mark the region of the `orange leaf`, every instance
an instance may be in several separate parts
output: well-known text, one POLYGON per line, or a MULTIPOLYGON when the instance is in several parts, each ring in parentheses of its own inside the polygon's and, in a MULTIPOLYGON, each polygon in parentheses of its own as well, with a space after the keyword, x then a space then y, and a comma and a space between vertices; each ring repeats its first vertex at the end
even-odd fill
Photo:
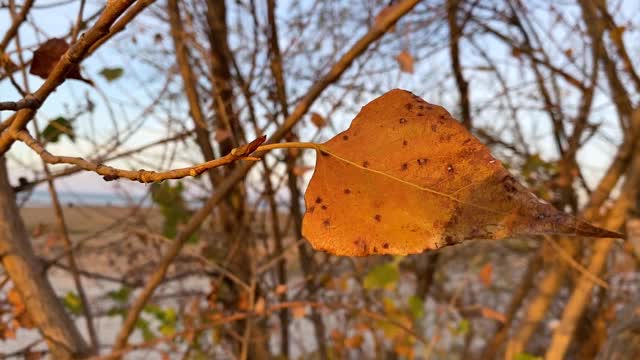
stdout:
POLYGON ((489 150, 442 107, 430 104, 407 91, 393 90, 363 107, 348 129, 327 142, 318 146, 316 169, 305 194, 306 211, 303 222, 303 234, 315 249, 324 250, 336 255, 363 256, 374 254, 411 254, 455 244, 471 239, 500 239, 517 235, 536 234, 561 234, 600 237, 621 237, 616 233, 601 229, 565 214, 537 198, 523 186, 490 154, 489 150))
POLYGON ((265 310, 265 300, 263 297, 259 297, 261 298, 258 298, 254 305, 254 312, 258 314, 264 314, 265 310))
POLYGON ((481 281, 485 286, 486 287, 490 287, 492 283, 492 271, 493 267, 491 263, 486 263, 482 268, 479 273, 479 277, 481 281))
POLYGON ((350 348, 359 348, 362 344, 364 340, 362 335, 358 334, 355 335, 350 337, 345 340, 344 343, 345 347, 350 348))
POLYGON ((286 293, 287 291, 287 285, 285 284, 278 284, 275 290, 275 292, 277 295, 281 295, 286 293))
POLYGON ((404 50, 399 54, 397 55, 396 59, 400 67, 401 72, 412 73, 414 72, 414 60, 411 54, 405 50, 404 50))
POLYGON ((291 309, 294 319, 299 319, 304 318, 306 314, 306 310, 305 306, 295 306, 297 307, 292 307, 291 309))
POLYGON ((325 125, 326 127, 326 121, 324 117, 323 117, 319 114, 315 112, 312 112, 311 115, 311 122, 318 128, 323 128, 325 125))
POLYGON ((481 315, 486 318, 491 319, 498 321, 505 324, 506 320, 505 315, 499 312, 492 309, 486 307, 482 307, 481 310, 481 315))

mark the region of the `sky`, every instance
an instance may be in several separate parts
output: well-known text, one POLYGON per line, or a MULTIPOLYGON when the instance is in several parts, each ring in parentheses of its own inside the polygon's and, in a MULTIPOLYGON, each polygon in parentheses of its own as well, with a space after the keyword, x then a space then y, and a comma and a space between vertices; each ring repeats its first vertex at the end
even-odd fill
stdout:
MULTIPOLYGON (((79 81, 67 81, 53 94, 40 110, 37 118, 41 128, 50 119, 71 114, 85 105, 88 98, 96 105, 93 113, 81 116, 77 119, 79 131, 102 142, 112 134, 114 129, 128 122, 138 123, 143 130, 126 139, 123 148, 131 148, 165 137, 170 134, 165 126, 166 117, 163 113, 163 107, 159 106, 149 113, 144 111, 144 107, 165 84, 155 76, 155 71, 152 66, 141 61, 129 62, 126 53, 130 48, 131 32, 140 36, 135 36, 137 42, 153 42, 153 33, 160 33, 163 39, 153 45, 171 50, 170 36, 163 32, 167 28, 157 26, 149 16, 142 21, 138 21, 126 28, 127 37, 121 37, 103 47, 82 65, 82 73, 96 83, 95 89, 79 81), (110 83, 99 74, 103 68, 125 68, 125 75, 121 78, 110 83), (108 98, 112 104, 111 108, 106 107, 103 98, 108 98)), ((40 28, 40 33, 33 33, 31 26, 23 26, 20 33, 23 47, 31 47, 45 39, 66 33, 75 20, 78 3, 52 8, 45 6, 60 0, 39 0, 33 14, 40 28)), ((456 96, 449 94, 422 94, 423 90, 441 79, 429 78, 428 74, 436 74, 440 68, 449 66, 445 51, 422 58, 416 57, 416 74, 427 74, 427 77, 396 72, 388 82, 393 87, 401 87, 423 96, 430 102, 436 102, 429 97, 434 96, 445 108, 455 108, 456 96)), ((107 193, 127 191, 136 194, 142 194, 148 189, 147 185, 120 181, 106 182, 95 174, 85 172, 58 181, 60 191, 91 192, 107 193)), ((604 139, 596 138, 578 154, 579 160, 586 165, 588 181, 594 185, 612 158, 615 145, 604 139)), ((22 144, 15 144, 10 153, 11 175, 14 181, 20 176, 33 178, 34 174, 18 164, 25 163, 40 169, 38 158, 22 144)), ((94 145, 83 141, 72 142, 65 139, 59 143, 46 146, 52 153, 93 155, 94 145)), ((548 121, 541 121, 540 113, 530 112, 522 115, 522 123, 528 135, 549 133, 548 121)), ((495 85, 474 71, 474 76, 468 79, 472 84, 472 96, 475 100, 487 100, 483 92, 477 89, 494 89, 495 85)), ((355 113, 346 110, 332 115, 337 132, 345 129, 355 113)), ((16 100, 20 97, 7 81, 0 82, 0 100, 16 100)), ((508 57, 511 50, 497 42, 490 42, 482 45, 493 54, 504 53, 504 58, 508 57)), ((546 139, 537 143, 535 151, 551 159, 556 154, 546 139)), ((631 0, 621 2, 628 14, 640 14, 640 1, 631 0)), ((185 156, 172 162, 162 161, 163 165, 183 166, 198 160, 196 156, 185 156)), ((7 10, 1 10, 0 15, 0 34, 4 33, 10 23, 7 10)), ((410 49, 422 40, 412 35, 404 37, 402 46, 410 49)), ((616 126, 612 126, 604 131, 615 142, 619 141, 620 133, 616 126)), ((100 7, 101 1, 88 1, 85 14, 92 14, 100 7)), ((596 117, 601 117, 606 126, 616 122, 606 119, 608 108, 596 112, 596 117)), ((283 33, 281 43, 283 47, 292 42, 296 34, 283 33)), ((43 80, 30 75, 29 84, 32 90, 41 85, 43 80)), ((125 160, 109 163, 115 166, 131 167, 133 162, 125 160)), ((301 94, 309 84, 294 84, 290 86, 301 94)), ((311 110, 324 110, 329 105, 321 101, 311 110)), ((363 105, 380 94, 369 94, 369 98, 360 99, 363 105)), ((287 4, 279 7, 281 17, 286 17, 287 4)), ((323 140, 328 139, 334 133, 325 131, 319 137, 323 140)), ((596 108, 607 100, 600 95, 596 99, 596 108)), ((9 116, 12 112, 4 111, 0 113, 0 121, 9 116)), ((631 52, 637 55, 639 50, 637 45, 631 52)), ((492 126, 491 121, 485 120, 483 125, 492 126)), ((147 164, 145 168, 152 169, 154 164, 147 164)), ((522 74, 512 73, 514 79, 522 74)), ((360 34, 354 31, 354 39, 360 34)), ((473 51, 465 47, 462 51, 473 51)), ((308 135, 312 131, 305 127, 308 135)), ((174 133, 181 129, 170 129, 174 133)), ((188 152, 183 146, 180 151, 188 152)), ((395 54, 389 54, 391 61, 395 54)), ((193 153, 193 146, 187 150, 193 153)))

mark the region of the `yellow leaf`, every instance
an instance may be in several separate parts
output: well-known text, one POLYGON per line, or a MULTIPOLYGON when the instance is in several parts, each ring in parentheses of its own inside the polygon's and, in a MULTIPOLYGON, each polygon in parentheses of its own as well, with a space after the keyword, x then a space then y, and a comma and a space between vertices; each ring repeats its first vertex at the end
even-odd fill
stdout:
POLYGON ((305 194, 306 211, 303 221, 303 234, 315 249, 346 256, 364 256, 374 254, 390 254, 405 255, 457 244, 470 239, 500 239, 516 235, 537 234, 561 234, 600 237, 621 237, 616 233, 597 228, 564 213, 537 198, 523 186, 490 154, 489 150, 442 107, 430 104, 405 90, 393 90, 363 107, 348 129, 318 147, 316 169, 305 194))
POLYGON ((396 56, 396 59, 399 65, 402 72, 411 73, 415 72, 414 71, 414 60, 411 54, 405 50, 404 49, 401 53, 396 56))

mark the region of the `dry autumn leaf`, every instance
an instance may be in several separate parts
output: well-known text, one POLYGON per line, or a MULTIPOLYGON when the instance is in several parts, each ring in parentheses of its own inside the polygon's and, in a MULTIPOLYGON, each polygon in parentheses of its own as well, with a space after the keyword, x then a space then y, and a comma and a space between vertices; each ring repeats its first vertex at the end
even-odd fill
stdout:
MULTIPOLYGON (((56 38, 52 38, 43 43, 34 53, 30 69, 30 73, 45 79, 48 77, 64 53, 69 49, 69 45, 64 39, 56 38)), ((75 64, 67 74, 66 77, 70 79, 74 79, 83 81, 91 85, 94 85, 92 81, 85 78, 80 74, 79 66, 75 64)))
POLYGON ((395 89, 366 105, 352 122, 350 128, 318 147, 319 153, 315 171, 305 194, 306 212, 303 222, 303 234, 314 248, 338 255, 363 256, 374 254, 412 254, 456 244, 472 239, 500 239, 517 235, 540 234, 561 234, 600 237, 621 237, 617 233, 598 228, 564 213, 539 199, 524 187, 490 154, 489 150, 442 107, 430 104, 410 92, 395 89))
POLYGON ((318 128, 323 128, 325 125, 326 127, 326 121, 324 117, 319 114, 315 112, 312 112, 311 115, 311 122, 318 128))
POLYGON ((411 54, 405 50, 404 50, 396 56, 396 59, 399 65, 402 72, 411 73, 415 72, 414 71, 414 60, 411 54))
POLYGON ((481 269, 479 273, 479 277, 481 281, 485 287, 489 287, 491 286, 493 277, 492 278, 493 266, 491 263, 486 263, 481 269))
POLYGON ((480 310, 481 314, 484 318, 491 319, 495 320, 499 322, 504 323, 506 322, 506 318, 505 315, 499 312, 492 309, 486 307, 482 307, 480 310))

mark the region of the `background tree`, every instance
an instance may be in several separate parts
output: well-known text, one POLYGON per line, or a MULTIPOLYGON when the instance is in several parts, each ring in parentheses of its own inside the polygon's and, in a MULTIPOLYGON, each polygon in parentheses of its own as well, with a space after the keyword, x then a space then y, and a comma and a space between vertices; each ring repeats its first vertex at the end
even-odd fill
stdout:
POLYGON ((188 358, 308 358, 532 358, 605 358, 620 348, 617 334, 629 335, 637 317, 638 241, 636 234, 639 162, 636 147, 640 123, 638 62, 639 8, 634 1, 593 0, 559 4, 553 1, 473 0, 367 2, 244 0, 239 1, 111 0, 102 5, 79 1, 0 1, 0 238, 0 339, 5 357, 50 354, 56 358, 117 357, 149 351, 188 358), (324 141, 344 129, 363 104, 395 87, 406 88, 430 102, 443 105, 505 164, 513 175, 558 208, 610 229, 628 233, 628 242, 560 237, 519 238, 496 242, 477 242, 406 257, 343 258, 313 251, 301 235, 302 198, 314 161, 313 152, 290 149, 256 153, 260 161, 243 161, 231 153, 265 134, 271 144, 283 141, 324 141), (111 207, 86 200, 90 191, 109 192, 111 207), (32 204, 46 187, 51 207, 40 211, 32 204), (175 170, 205 162, 210 165, 175 170))

